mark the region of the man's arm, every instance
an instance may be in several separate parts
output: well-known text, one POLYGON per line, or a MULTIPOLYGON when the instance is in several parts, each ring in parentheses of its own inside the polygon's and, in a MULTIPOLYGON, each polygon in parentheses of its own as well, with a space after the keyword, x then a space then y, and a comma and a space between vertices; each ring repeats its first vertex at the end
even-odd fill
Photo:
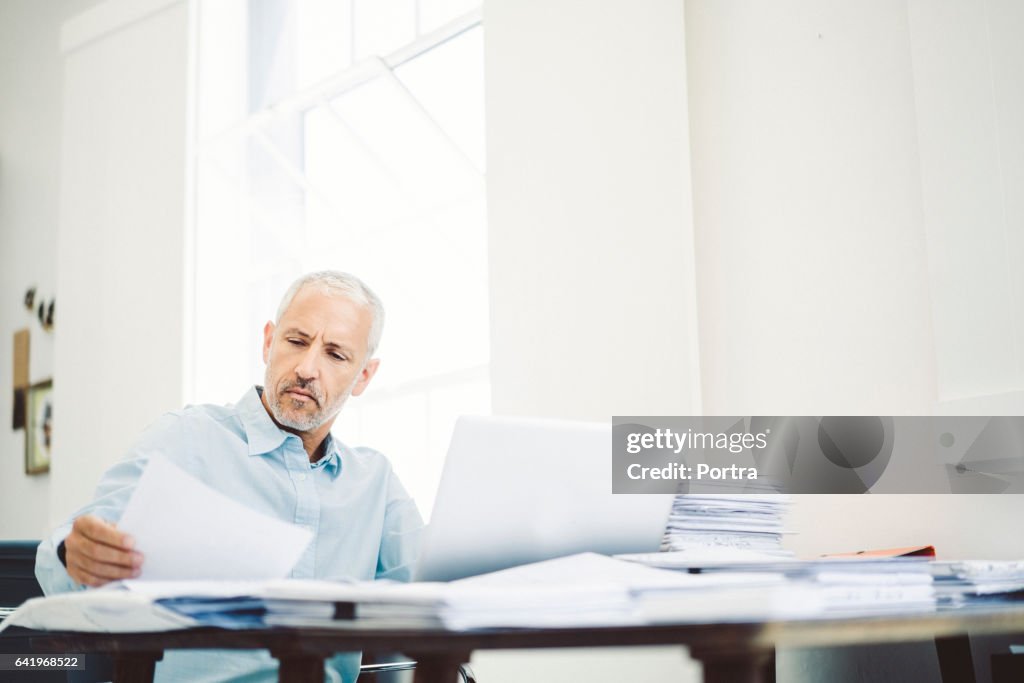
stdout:
POLYGON ((401 484, 394 472, 390 472, 388 491, 388 499, 375 578, 403 581, 410 581, 419 555, 424 524, 415 503, 401 484))
POLYGON ((124 458, 105 472, 100 481, 93 501, 79 510, 39 545, 36 558, 36 577, 45 594, 68 592, 130 576, 141 565, 142 557, 130 550, 130 540, 113 526, 119 519, 150 457, 176 447, 180 438, 180 415, 171 413, 160 418, 143 433, 124 458), (65 565, 57 554, 62 541, 65 548, 65 565))

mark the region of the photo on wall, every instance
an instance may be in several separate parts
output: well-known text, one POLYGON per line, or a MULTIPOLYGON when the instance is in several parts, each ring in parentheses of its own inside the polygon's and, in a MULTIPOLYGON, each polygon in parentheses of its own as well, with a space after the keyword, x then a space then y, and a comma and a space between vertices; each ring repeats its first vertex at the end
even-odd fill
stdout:
POLYGON ((48 472, 50 467, 53 429, 53 391, 52 380, 47 380, 31 386, 28 391, 27 410, 25 466, 25 474, 40 474, 48 472))

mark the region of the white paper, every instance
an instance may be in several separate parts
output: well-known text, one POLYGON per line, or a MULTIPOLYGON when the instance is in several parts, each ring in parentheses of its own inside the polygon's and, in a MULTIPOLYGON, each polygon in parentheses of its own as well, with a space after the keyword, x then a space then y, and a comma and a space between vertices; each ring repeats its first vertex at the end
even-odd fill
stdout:
POLYGON ((626 554, 616 555, 615 558, 649 566, 667 569, 682 569, 757 564, 771 564, 780 562, 779 556, 775 554, 746 549, 726 547, 710 547, 664 552, 626 554))
POLYGON ((186 580, 191 579, 254 580, 286 577, 312 539, 312 532, 253 510, 212 489, 163 458, 154 458, 149 462, 118 524, 119 529, 132 535, 136 542, 135 548, 144 555, 141 580, 186 580))
POLYGON ((812 585, 800 583, 788 583, 775 586, 737 586, 726 589, 717 589, 674 594, 647 594, 637 598, 637 613, 644 623, 655 623, 731 622, 769 619, 799 619, 823 616, 826 606, 825 597, 820 589, 812 585))
POLYGON ((336 602, 413 604, 418 605, 442 603, 449 584, 434 582, 400 583, 388 581, 349 581, 299 580, 291 579, 267 584, 263 597, 285 600, 322 600, 336 602))
POLYGON ((146 597, 123 591, 89 590, 29 599, 0 625, 0 632, 12 625, 33 629, 93 632, 150 632, 189 628, 199 625, 196 621, 155 604, 146 597))
POLYGON ((635 593, 653 590, 678 590, 701 589, 719 585, 756 584, 768 582, 782 582, 782 574, 770 574, 702 575, 655 568, 593 553, 581 553, 573 555, 525 565, 452 582, 451 586, 493 587, 498 588, 532 586, 553 586, 561 588, 585 585, 602 584, 624 588, 635 593))
POLYGON ((232 598, 244 596, 253 597, 263 597, 266 592, 267 581, 184 580, 176 581, 150 580, 136 580, 132 579, 107 584, 99 590, 126 590, 154 601, 167 598, 191 597, 196 598, 232 598))
POLYGON ((550 627, 641 624, 644 618, 635 608, 648 595, 652 601, 677 598, 684 601, 697 596, 748 589, 747 596, 784 583, 784 575, 755 573, 698 575, 652 568, 592 553, 583 553, 513 568, 452 582, 448 586, 440 616, 447 628, 460 629, 491 627, 550 627))

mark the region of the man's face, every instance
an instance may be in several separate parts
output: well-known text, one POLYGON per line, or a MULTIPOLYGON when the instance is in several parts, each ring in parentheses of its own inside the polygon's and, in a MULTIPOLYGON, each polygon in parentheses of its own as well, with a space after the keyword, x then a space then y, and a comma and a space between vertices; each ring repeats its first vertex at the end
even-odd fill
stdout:
POLYGON ((278 424, 302 432, 315 431, 323 425, 328 429, 349 395, 361 395, 378 367, 378 360, 367 360, 367 340, 372 320, 372 311, 342 295, 325 293, 317 286, 306 286, 298 292, 276 325, 267 322, 264 332, 263 358, 266 364, 264 400, 278 424))

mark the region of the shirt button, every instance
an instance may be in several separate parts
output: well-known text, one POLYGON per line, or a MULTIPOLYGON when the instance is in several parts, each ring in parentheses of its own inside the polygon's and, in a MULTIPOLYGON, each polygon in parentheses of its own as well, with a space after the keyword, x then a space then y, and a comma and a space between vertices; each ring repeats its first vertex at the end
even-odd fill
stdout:
POLYGON ((297 477, 299 481, 305 481, 307 477, 307 475, 305 474, 301 474, 297 477))

